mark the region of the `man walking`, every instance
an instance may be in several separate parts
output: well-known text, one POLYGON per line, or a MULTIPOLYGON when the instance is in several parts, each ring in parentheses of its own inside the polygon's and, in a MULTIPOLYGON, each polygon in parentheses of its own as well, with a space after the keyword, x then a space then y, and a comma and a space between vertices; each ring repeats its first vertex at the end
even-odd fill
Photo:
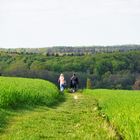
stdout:
POLYGON ((72 92, 76 92, 76 91, 78 88, 79 81, 78 78, 75 73, 74 73, 70 80, 70 87, 72 90, 72 92))

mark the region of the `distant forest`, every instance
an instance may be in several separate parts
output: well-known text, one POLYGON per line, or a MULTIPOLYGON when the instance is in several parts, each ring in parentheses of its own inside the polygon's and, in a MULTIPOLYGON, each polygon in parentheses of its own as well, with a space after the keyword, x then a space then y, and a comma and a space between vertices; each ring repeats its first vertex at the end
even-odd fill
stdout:
POLYGON ((91 54, 102 53, 106 52, 109 53, 118 51, 119 52, 123 52, 135 50, 140 50, 140 45, 120 45, 116 46, 84 46, 78 47, 62 46, 54 47, 38 48, 25 48, 9 49, 2 49, 1 47, 0 51, 10 52, 15 53, 34 53, 48 55, 48 56, 51 55, 82 55, 91 54))
POLYGON ((65 47, 60 48, 56 47, 52 48, 44 48, 34 52, 35 49, 0 49, 0 74, 4 76, 11 76, 28 77, 45 79, 55 83, 58 85, 57 81, 60 73, 64 73, 67 81, 67 86, 69 86, 69 80, 72 74, 72 73, 76 73, 79 78, 80 83, 79 88, 85 88, 87 80, 91 82, 91 88, 100 88, 123 89, 138 89, 134 88, 140 85, 136 85, 140 79, 140 46, 136 45, 137 46, 133 47, 131 45, 120 49, 113 47, 108 49, 106 48, 102 49, 103 47, 97 48, 101 50, 95 53, 94 50, 92 53, 91 49, 95 50, 95 48, 89 47, 84 47, 83 50, 80 48, 72 48, 74 47, 64 48, 65 47), (108 50, 107 52, 104 50, 108 50))

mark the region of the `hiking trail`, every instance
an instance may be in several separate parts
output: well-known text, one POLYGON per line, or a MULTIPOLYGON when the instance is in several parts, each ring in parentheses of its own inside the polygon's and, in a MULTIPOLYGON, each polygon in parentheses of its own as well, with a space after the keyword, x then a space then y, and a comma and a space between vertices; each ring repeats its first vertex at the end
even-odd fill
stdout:
POLYGON ((92 139, 98 140, 105 139, 103 140, 114 139, 119 139, 114 129, 110 126, 109 125, 106 120, 99 115, 99 111, 97 107, 97 102, 93 96, 84 95, 80 93, 76 93, 72 94, 66 94, 66 100, 58 105, 58 106, 49 107, 43 106, 39 106, 36 108, 32 110, 26 110, 22 111, 19 113, 17 112, 15 116, 11 117, 8 123, 5 128, 3 133, 0 133, 0 139, 3 140, 23 140, 27 139, 32 140, 49 139, 72 140, 70 139, 94 140, 92 139))

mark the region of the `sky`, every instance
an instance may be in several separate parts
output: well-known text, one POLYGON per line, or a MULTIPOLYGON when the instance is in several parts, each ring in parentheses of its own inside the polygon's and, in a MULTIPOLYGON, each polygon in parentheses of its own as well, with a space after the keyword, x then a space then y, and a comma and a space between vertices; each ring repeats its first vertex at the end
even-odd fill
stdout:
POLYGON ((30 48, 35 47, 63 46, 77 46, 100 45, 111 45, 134 44, 140 44, 140 0, 0 0, 0 48, 22 48, 26 47, 30 48))

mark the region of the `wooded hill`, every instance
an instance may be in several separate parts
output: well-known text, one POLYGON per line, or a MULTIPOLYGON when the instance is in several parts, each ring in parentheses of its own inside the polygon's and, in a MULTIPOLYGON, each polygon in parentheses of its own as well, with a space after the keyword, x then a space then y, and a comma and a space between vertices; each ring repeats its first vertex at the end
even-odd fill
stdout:
POLYGON ((22 53, 4 52, 0 52, 0 71, 1 75, 6 76, 10 76, 29 77, 45 79, 55 83, 58 84, 57 81, 60 73, 64 73, 65 76, 67 81, 68 87, 69 85, 69 80, 73 72, 74 72, 78 75, 80 83, 80 88, 85 88, 86 84, 87 78, 91 80, 92 89, 93 88, 103 88, 132 89, 136 81, 140 80, 140 51, 130 51, 128 52, 121 52, 105 53, 101 53, 85 55, 69 56, 65 55, 59 56, 51 56, 40 54, 22 53))
POLYGON ((135 50, 140 50, 140 45, 117 45, 119 46, 115 45, 117 46, 83 46, 79 47, 65 46, 52 47, 38 48, 24 48, 8 49, 2 49, 1 47, 0 51, 10 52, 17 53, 37 53, 47 55, 79 55, 92 54, 105 52, 110 53, 110 52, 114 52, 118 51, 119 52, 123 52, 135 50))

